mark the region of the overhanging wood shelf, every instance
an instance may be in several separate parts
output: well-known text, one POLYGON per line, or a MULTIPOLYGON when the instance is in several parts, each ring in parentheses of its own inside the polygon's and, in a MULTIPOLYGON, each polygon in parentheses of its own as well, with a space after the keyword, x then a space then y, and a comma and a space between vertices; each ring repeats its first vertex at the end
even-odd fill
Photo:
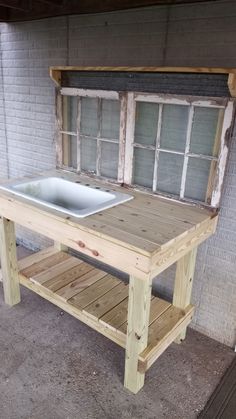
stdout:
POLYGON ((84 71, 123 72, 147 72, 170 73, 182 73, 223 74, 228 74, 228 86, 230 93, 232 97, 236 97, 236 68, 218 67, 163 67, 145 67, 119 66, 115 67, 111 66, 51 66, 50 69, 50 77, 59 88, 61 85, 61 80, 62 72, 69 71, 84 71))

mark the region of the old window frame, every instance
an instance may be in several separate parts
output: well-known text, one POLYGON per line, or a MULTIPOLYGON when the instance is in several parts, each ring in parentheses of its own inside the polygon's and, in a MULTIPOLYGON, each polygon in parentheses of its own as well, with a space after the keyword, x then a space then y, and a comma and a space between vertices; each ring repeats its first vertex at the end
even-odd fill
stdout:
POLYGON ((183 155, 184 159, 179 200, 194 202, 194 200, 184 196, 185 187, 187 175, 187 170, 189 157, 192 157, 211 161, 210 173, 208 179, 207 194, 205 202, 201 201, 196 201, 216 208, 219 204, 225 168, 228 149, 228 135, 232 122, 234 110, 234 101, 225 98, 191 97, 192 98, 176 95, 165 95, 145 93, 128 92, 127 109, 128 116, 127 119, 125 165, 124 182, 129 185, 140 186, 132 183, 133 173, 133 164, 134 160, 133 156, 135 147, 143 149, 155 151, 155 160, 153 174, 153 179, 152 192, 158 194, 166 196, 172 196, 171 194, 165 193, 157 190, 157 169, 159 153, 162 152, 179 155, 183 155), (222 109, 222 113, 219 117, 220 122, 215 139, 214 147, 219 148, 218 157, 209 156, 195 153, 191 153, 189 149, 194 111, 194 107, 205 107, 222 109), (162 110, 164 104, 181 105, 190 106, 188 121, 185 148, 184 152, 170 150, 160 146, 160 141, 162 118, 162 110), (158 118, 156 142, 155 146, 143 145, 134 142, 136 102, 155 103, 160 105, 158 118))
MULTIPOLYGON (((110 179, 111 182, 126 184, 147 192, 170 197, 171 195, 162 191, 156 190, 157 180, 157 162, 160 151, 183 155, 184 159, 180 195, 177 199, 189 202, 195 202, 198 204, 217 208, 219 205, 226 163, 228 151, 228 143, 234 112, 234 101, 227 98, 196 97, 150 93, 130 92, 123 92, 100 90, 94 90, 75 88, 70 88, 62 87, 57 96, 57 165, 61 168, 74 171, 81 172, 80 149, 81 149, 79 128, 80 126, 80 97, 88 97, 101 99, 112 99, 120 101, 120 127, 118 175, 117 180, 110 179), (189 149, 194 107, 207 107, 218 108, 223 110, 221 117, 221 128, 215 138, 215 145, 219 150, 218 157, 206 156, 194 153, 190 153, 189 149), (188 125, 185 148, 185 152, 171 151, 160 147, 160 134, 161 128, 162 108, 164 104, 185 105, 190 106, 188 125), (134 143, 135 115, 136 104, 138 101, 143 102, 158 103, 160 107, 156 142, 155 146, 147 146, 134 143), (184 191, 187 173, 188 160, 190 156, 211 161, 210 173, 208 179, 207 194, 205 202, 193 200, 184 196, 184 191), (153 149, 155 152, 155 158, 153 182, 152 190, 132 183, 133 171, 133 159, 134 147, 153 149), (63 131, 62 96, 78 96, 78 107, 77 130, 76 134, 68 131, 63 131), (77 138, 77 168, 74 169, 63 164, 63 150, 62 135, 75 135, 77 138)), ((101 141, 112 141, 99 137, 97 139, 98 151, 97 155, 98 165, 101 154, 101 141)), ((100 177, 100 172, 97 165, 97 171, 96 176, 100 177)))
MULTIPOLYGON (((126 120, 126 110, 127 98, 125 93, 120 93, 116 91, 94 90, 75 88, 62 88, 59 93, 57 99, 58 119, 57 117, 58 127, 58 133, 57 160, 58 166, 64 169, 69 169, 73 171, 82 172, 81 165, 81 137, 86 138, 92 138, 91 136, 82 135, 80 132, 81 112, 81 98, 85 98, 85 97, 98 99, 99 126, 98 135, 92 139, 97 142, 96 176, 101 177, 101 148, 102 142, 105 142, 118 144, 119 148, 117 182, 122 184, 124 177, 125 142, 126 126, 125 122, 126 120), (101 107, 102 99, 115 100, 120 101, 120 121, 119 140, 104 138, 101 135, 101 107), (63 97, 77 97, 77 118, 76 125, 77 129, 76 133, 69 131, 63 129, 63 97), (67 141, 67 147, 63 140, 64 136, 73 136, 77 138, 77 165, 76 170, 64 164, 63 149, 65 150, 70 145, 69 141, 67 141)), ((69 154, 68 149, 66 154, 69 154)))

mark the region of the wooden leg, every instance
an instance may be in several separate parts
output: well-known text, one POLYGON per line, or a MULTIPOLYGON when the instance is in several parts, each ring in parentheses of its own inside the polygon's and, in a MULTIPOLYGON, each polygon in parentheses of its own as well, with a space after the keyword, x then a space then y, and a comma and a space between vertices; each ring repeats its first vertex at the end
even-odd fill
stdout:
POLYGON ((147 347, 148 333, 148 327, 150 310, 151 292, 151 288, 152 284, 151 280, 144 280, 131 276, 129 284, 128 322, 127 331, 126 349, 125 372, 125 379, 124 384, 127 389, 134 393, 136 393, 143 387, 144 383, 145 374, 138 372, 138 360, 139 354, 147 347))
MULTIPOLYGON (((173 305, 179 308, 184 309, 190 304, 191 300, 191 296, 193 280, 196 258, 197 251, 197 247, 188 253, 177 262, 173 299, 173 305)), ((174 342, 181 343, 185 339, 186 335, 186 329, 184 329, 174 342)))
POLYGON ((0 252, 2 273, 4 294, 4 299, 6 303, 12 306, 20 302, 20 289, 18 275, 18 269, 16 251, 15 231, 13 222, 4 218, 0 218, 0 252))

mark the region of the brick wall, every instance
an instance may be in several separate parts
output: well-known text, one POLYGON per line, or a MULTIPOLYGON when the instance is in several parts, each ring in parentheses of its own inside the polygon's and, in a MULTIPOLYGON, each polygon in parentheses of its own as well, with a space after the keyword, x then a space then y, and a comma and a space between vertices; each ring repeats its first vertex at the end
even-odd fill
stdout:
MULTIPOLYGON (((66 65, 67 49, 67 22, 65 18, 56 18, 54 19, 16 24, 1 24, 0 31, 2 66, 2 77, 0 81, 3 91, 3 95, 0 99, 0 119, 2 116, 1 99, 5 104, 5 131, 0 131, 0 151, 5 147, 6 141, 4 133, 7 139, 8 149, 9 177, 18 177, 50 169, 55 166, 55 120, 54 113, 55 107, 54 86, 49 77, 48 69, 50 65, 66 65)), ((17 231, 19 242, 36 249, 51 243, 45 237, 34 234, 30 231, 17 226, 17 231)), ((3 171, 1 161, 5 162, 4 154, 0 155, 0 178, 7 174, 3 171)))
POLYGON ((3 178, 8 177, 8 167, 7 148, 7 144, 5 126, 5 112, 4 101, 3 80, 2 67, 0 62, 0 179, 3 178))
MULTIPOLYGON (((0 24, 1 48, 0 87, 0 178, 7 175, 6 147, 8 147, 9 173, 11 177, 21 176, 52 168, 55 164, 54 129, 54 87, 48 76, 48 66, 53 65, 175 65, 186 66, 236 66, 236 2, 232 0, 221 1, 198 4, 156 7, 96 15, 83 15, 50 19, 26 23, 8 24, 0 24)), ((231 346, 235 345, 236 303, 236 171, 236 130, 231 148, 224 189, 220 219, 216 235, 199 248, 193 292, 193 300, 197 306, 193 327, 231 346)), ((171 295, 174 272, 173 266, 155 281, 155 286, 162 294, 171 295)), ((40 247, 47 243, 44 237, 37 237, 28 231, 20 229, 18 233, 19 239, 29 246, 40 247)))

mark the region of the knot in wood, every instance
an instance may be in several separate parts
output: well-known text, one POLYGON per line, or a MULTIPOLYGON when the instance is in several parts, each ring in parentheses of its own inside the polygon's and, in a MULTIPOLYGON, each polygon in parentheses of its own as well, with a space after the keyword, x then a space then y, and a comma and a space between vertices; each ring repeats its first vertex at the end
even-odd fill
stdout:
POLYGON ((78 243, 79 247, 84 248, 85 247, 85 243, 84 243, 81 241, 76 242, 78 243))
POLYGON ((95 256, 99 256, 99 252, 96 250, 92 250, 92 254, 95 256))

